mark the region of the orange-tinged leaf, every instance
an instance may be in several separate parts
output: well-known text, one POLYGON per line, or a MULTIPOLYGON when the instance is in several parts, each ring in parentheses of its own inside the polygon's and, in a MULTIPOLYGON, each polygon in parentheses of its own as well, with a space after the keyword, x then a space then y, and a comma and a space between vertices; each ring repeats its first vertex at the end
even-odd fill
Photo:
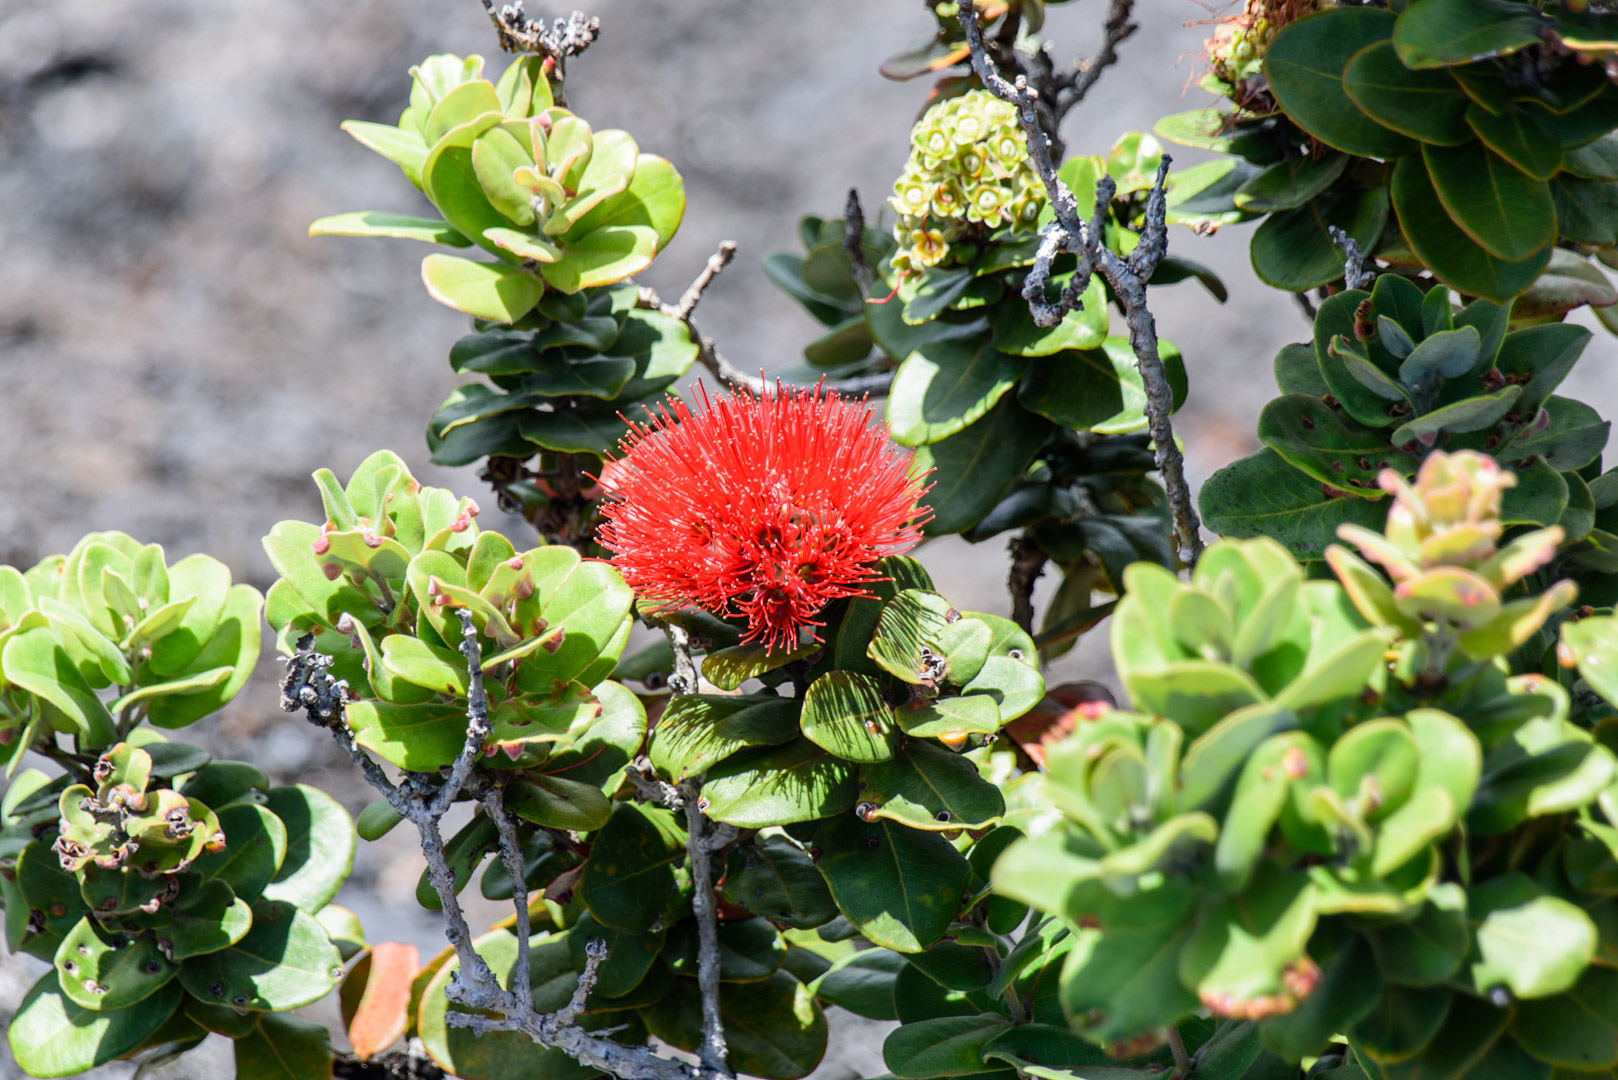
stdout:
POLYGON ((412 979, 420 967, 419 953, 415 946, 396 942, 381 942, 372 946, 367 956, 354 966, 345 982, 341 996, 348 1037, 356 1056, 364 1061, 386 1049, 406 1033, 412 979), (349 983, 357 982, 360 989, 358 994, 352 993, 349 983))

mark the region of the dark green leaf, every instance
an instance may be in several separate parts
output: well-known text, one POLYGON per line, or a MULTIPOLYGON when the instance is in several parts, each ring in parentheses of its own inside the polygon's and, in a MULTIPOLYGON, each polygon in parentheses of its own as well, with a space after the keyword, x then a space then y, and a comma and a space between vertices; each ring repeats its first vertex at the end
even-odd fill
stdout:
POLYGON ((1405 64, 1413 68, 1433 68, 1507 54, 1539 43, 1545 20, 1536 10, 1513 0, 1425 0, 1410 6, 1398 20, 1394 33, 1394 45, 1405 64))
POLYGON ((336 800, 317 788, 302 784, 270 789, 265 805, 286 827, 286 856, 262 895, 269 900, 285 900, 310 913, 317 911, 332 900, 351 870, 357 846, 353 820, 336 800))
POLYGON ((253 905, 253 926, 247 935, 226 949, 191 958, 180 968, 179 981, 189 993, 203 1002, 256 1011, 285 1011, 316 1001, 334 987, 342 974, 341 958, 324 931, 311 916, 283 901, 260 901, 253 905))
POLYGON ((797 735, 800 704, 774 695, 733 696, 686 695, 673 700, 660 719, 652 738, 650 753, 652 764, 674 781, 701 774, 739 750, 751 746, 772 746, 792 741, 797 735))
POLYGON ((1379 124, 1427 144, 1456 145, 1473 137, 1464 119, 1470 101, 1446 70, 1411 69, 1401 62, 1391 41, 1381 41, 1356 52, 1343 73, 1343 88, 1352 102, 1379 124))
POLYGON ((760 754, 735 755, 709 771, 701 792, 709 804, 706 812, 711 818, 748 828, 757 828, 808 821, 841 813, 852 806, 857 796, 853 768, 806 739, 800 739, 760 754))
POLYGON ((1409 139, 1376 123, 1357 108, 1344 90, 1343 74, 1353 56, 1365 47, 1388 39, 1394 28, 1394 17, 1387 12, 1365 8, 1332 9, 1301 19, 1287 26, 1270 44, 1263 67, 1271 88, 1285 113, 1313 136, 1337 149, 1359 156, 1391 158, 1409 150, 1409 139))
POLYGON ((1199 501, 1205 523, 1218 534, 1232 538, 1268 536, 1282 543, 1300 559, 1323 559, 1325 546, 1335 542, 1337 526, 1350 522, 1377 529, 1383 524, 1384 506, 1378 501, 1326 494, 1319 482, 1292 467, 1276 452, 1268 448, 1219 470, 1204 484, 1199 501))
POLYGON ((957 913, 969 873, 967 861, 936 833, 920 832, 884 819, 867 823, 850 816, 829 821, 814 837, 823 853, 817 863, 840 909, 870 942, 901 952, 916 953, 939 939, 957 913))
POLYGON ((1027 411, 1008 395, 982 419, 947 439, 918 449, 913 459, 915 470, 934 469, 927 501, 934 515, 924 530, 932 535, 963 531, 974 525, 988 513, 1046 443, 1055 429, 1047 420, 1027 411))
POLYGON ((1357 190, 1331 191, 1301 207, 1273 215, 1260 225, 1251 242, 1252 267, 1264 283, 1298 293, 1340 279, 1344 271, 1344 255, 1327 231, 1334 226, 1344 229, 1365 250, 1373 248, 1387 219, 1388 203, 1386 191, 1380 188, 1365 188, 1357 190))
POLYGON ((591 853, 580 878, 579 895, 593 916, 605 925, 633 933, 643 933, 656 923, 669 902, 675 881, 672 864, 685 856, 684 840, 669 813, 628 802, 618 803, 610 820, 593 839, 591 853))
POLYGON ((1455 224, 1492 255, 1507 262, 1526 260, 1555 239, 1558 218, 1548 185, 1533 178, 1478 141, 1455 147, 1423 146, 1423 155, 1435 192, 1455 224))
MULTIPOLYGON (((1420 259, 1445 283, 1470 295, 1475 295, 1503 304, 1530 286, 1550 260, 1550 245, 1517 263, 1497 258, 1467 235, 1451 218, 1434 187, 1421 156, 1407 155, 1399 160, 1393 171, 1392 192, 1394 205, 1407 240, 1420 259)), ((1470 193, 1456 192, 1474 201, 1489 195, 1478 195, 1482 188, 1463 176, 1456 181, 1470 185, 1470 193)), ((1534 182, 1524 174, 1516 174, 1531 186, 1534 182)), ((1503 168, 1516 170, 1500 159, 1503 168)), ((1513 227, 1514 236, 1522 231, 1513 227)))

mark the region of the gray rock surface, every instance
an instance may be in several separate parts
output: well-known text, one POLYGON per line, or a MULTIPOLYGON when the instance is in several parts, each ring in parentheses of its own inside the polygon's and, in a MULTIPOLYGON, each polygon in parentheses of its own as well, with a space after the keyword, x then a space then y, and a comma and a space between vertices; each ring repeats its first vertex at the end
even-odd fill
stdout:
MULTIPOLYGON (((421 438, 426 417, 456 383, 444 356, 466 323, 419 288, 419 250, 404 242, 307 238, 314 217, 349 209, 421 210, 422 203, 393 167, 337 130, 342 119, 393 120, 408 94, 407 67, 431 51, 497 52, 476 0, 279 0, 157 0, 89 8, 40 0, 0 0, 0 562, 27 566, 92 529, 117 528, 166 546, 171 558, 206 550, 261 589, 273 579, 258 540, 277 520, 319 513, 310 471, 324 465, 343 475, 376 447, 399 450, 423 480, 480 495, 476 471, 431 468, 421 438)), ((740 255, 702 302, 703 326, 740 367, 769 372, 792 364, 817 327, 758 272, 765 253, 796 246, 794 222, 802 212, 838 213, 850 185, 875 209, 906 155, 906 135, 926 88, 883 81, 876 65, 929 26, 921 6, 908 0, 598 0, 604 36, 572 69, 571 102, 596 127, 622 127, 683 170, 689 197, 684 227, 644 280, 676 296, 722 238, 740 241, 740 255)), ((1251 276, 1242 228, 1206 237, 1175 231, 1172 249, 1216 267, 1233 293, 1222 307, 1191 283, 1153 294, 1162 333, 1185 350, 1193 394, 1176 427, 1188 447, 1193 482, 1252 448, 1255 411, 1273 392, 1269 363, 1277 347, 1306 333, 1298 311, 1251 276)), ((1190 84, 1209 6, 1189 0, 1138 0, 1142 31, 1065 129, 1071 152, 1103 152, 1119 133, 1206 101, 1190 84)), ((222 717, 192 732, 222 754, 253 758, 278 780, 302 779, 331 789, 358 811, 369 792, 322 737, 278 712, 268 649, 258 677, 222 717)), ((342 900, 362 915, 370 935, 440 948, 439 925, 411 899, 420 860, 402 829, 363 850, 342 900)), ((1004 611, 1004 548, 942 539, 920 552, 959 606, 1004 611)), ((880 1026, 841 1016, 821 1076, 834 1080, 880 1072, 880 1026)), ((1053 10, 1049 30, 1065 59, 1095 46, 1105 5, 1093 0, 1053 10)), ((1601 336, 1572 381, 1607 416, 1614 408, 1613 339, 1601 336)), ((1106 677, 1105 635, 1094 635, 1056 666, 1055 678, 1106 677)), ((0 958, 0 1014, 14 1007, 39 966, 28 958, 0 958)), ((160 1076, 223 1076, 230 1048, 212 1044, 160 1076)), ((0 1077, 16 1074, 8 1054, 0 1053, 0 1077)), ((491 904, 473 918, 503 918, 491 904)))

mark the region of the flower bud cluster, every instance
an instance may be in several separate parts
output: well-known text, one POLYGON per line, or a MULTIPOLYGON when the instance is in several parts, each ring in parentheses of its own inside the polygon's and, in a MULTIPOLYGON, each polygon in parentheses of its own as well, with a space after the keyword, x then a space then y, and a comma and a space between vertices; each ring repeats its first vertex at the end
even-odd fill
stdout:
POLYGON ((983 235, 1003 225, 1018 231, 1033 231, 1046 200, 1042 183, 1027 157, 1026 144, 1013 106, 980 89, 936 103, 926 112, 911 133, 911 154, 888 202, 900 216, 894 232, 900 248, 893 261, 898 271, 919 270, 947 261, 952 244, 970 235, 983 235))

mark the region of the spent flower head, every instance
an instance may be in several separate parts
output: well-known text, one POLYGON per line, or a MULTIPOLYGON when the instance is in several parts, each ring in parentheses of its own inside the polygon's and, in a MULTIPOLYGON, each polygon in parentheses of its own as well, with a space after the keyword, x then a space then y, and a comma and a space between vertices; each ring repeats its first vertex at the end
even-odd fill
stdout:
POLYGON ((778 387, 758 397, 744 391, 710 402, 704 390, 696 413, 674 397, 622 441, 623 456, 604 469, 601 481, 609 493, 599 539, 628 583, 641 595, 664 608, 700 608, 724 616, 745 616, 749 625, 743 641, 762 641, 770 650, 797 646, 802 631, 818 639, 816 615, 832 600, 866 594, 860 585, 876 580, 875 561, 915 545, 928 514, 916 504, 927 489, 922 478, 911 473, 910 456, 893 448, 865 403, 814 390, 778 387))

